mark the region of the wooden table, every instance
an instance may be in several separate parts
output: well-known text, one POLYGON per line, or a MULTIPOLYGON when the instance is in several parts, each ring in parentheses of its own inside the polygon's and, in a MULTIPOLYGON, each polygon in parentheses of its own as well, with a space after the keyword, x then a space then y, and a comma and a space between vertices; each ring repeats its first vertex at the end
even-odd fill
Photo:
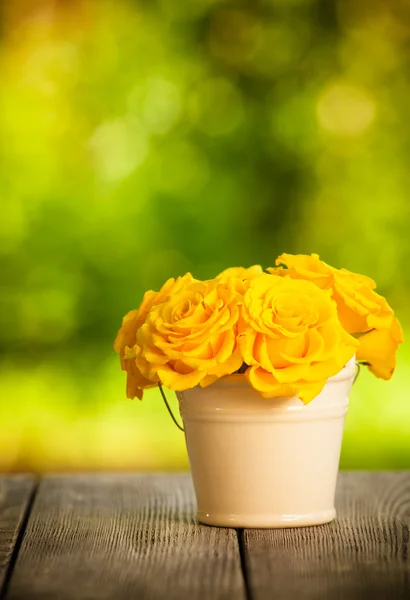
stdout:
POLYGON ((372 599, 393 600, 397 598, 410 599, 410 472, 384 473, 342 472, 339 477, 337 495, 338 518, 333 523, 317 527, 275 530, 237 530, 202 526, 195 521, 195 500, 189 475, 108 475, 46 476, 38 483, 31 476, 0 477, 0 597, 9 600, 37 599, 54 600, 74 599, 205 600, 372 599))

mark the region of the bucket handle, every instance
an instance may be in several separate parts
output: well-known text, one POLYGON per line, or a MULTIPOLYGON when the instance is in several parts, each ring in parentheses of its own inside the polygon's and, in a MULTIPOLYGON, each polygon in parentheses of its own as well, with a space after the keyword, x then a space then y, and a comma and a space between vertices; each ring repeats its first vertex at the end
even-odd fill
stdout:
POLYGON ((361 366, 362 365, 358 362, 356 362, 355 365, 356 372, 354 377, 353 384, 354 385, 360 374, 361 366))
POLYGON ((162 398, 171 417, 175 425, 184 433, 184 429, 177 421, 167 400, 161 384, 162 383, 158 383, 158 387, 160 391, 162 398))

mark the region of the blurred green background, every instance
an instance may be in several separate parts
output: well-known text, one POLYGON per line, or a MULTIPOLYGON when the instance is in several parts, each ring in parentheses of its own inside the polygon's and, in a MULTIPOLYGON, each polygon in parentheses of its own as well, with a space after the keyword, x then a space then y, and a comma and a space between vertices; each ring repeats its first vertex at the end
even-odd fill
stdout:
MULTIPOLYGON (((317 252, 328 263, 372 276, 395 310, 409 336, 410 242, 410 122, 407 111, 410 94, 410 4, 399 0, 267 0, 263 1, 173 0, 142 1, 120 0, 3 0, 0 66, 1 103, 0 126, 1 201, 0 234, 1 277, 0 470, 176 469, 188 466, 183 436, 172 423, 156 390, 148 392, 142 402, 125 400, 125 379, 111 346, 124 314, 139 303, 145 289, 157 289, 169 277, 191 271, 196 277, 211 277, 227 266, 272 265, 278 253, 317 252)), ((342 456, 342 468, 410 468, 410 350, 400 348, 397 372, 391 382, 382 382, 363 372, 352 393, 342 456)))

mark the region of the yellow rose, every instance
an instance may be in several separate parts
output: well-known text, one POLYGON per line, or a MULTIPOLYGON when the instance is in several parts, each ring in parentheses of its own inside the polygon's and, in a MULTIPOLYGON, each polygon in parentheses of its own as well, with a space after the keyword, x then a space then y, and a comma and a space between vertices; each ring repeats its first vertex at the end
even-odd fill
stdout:
POLYGON ((237 343, 237 324, 239 316, 240 297, 232 284, 211 280, 203 282, 188 282, 177 292, 169 296, 167 300, 151 309, 146 321, 137 332, 137 353, 136 364, 140 372, 150 381, 162 383, 172 390, 181 391, 191 388, 198 384, 204 387, 222 376, 235 372, 242 364, 242 359, 237 343))
POLYGON ((268 268, 267 271, 272 274, 282 276, 287 275, 294 279, 299 279, 313 281, 318 287, 329 290, 332 278, 331 268, 324 262, 319 260, 319 256, 315 254, 310 255, 297 255, 283 254, 276 259, 275 264, 285 266, 286 270, 278 266, 275 268, 268 268))
POLYGON ((336 306, 328 292, 321 290, 310 282, 272 275, 263 274, 251 280, 244 297, 242 330, 239 336, 239 345, 245 362, 249 367, 245 374, 251 386, 267 398, 298 395, 306 404, 319 394, 329 377, 339 372, 355 353, 358 342, 343 329, 338 318, 336 306))
MULTIPOLYGON (((137 368, 135 361, 131 357, 136 338, 136 332, 140 318, 138 309, 131 311, 124 317, 122 326, 117 335, 114 345, 114 349, 120 353, 121 369, 127 373, 126 386, 126 394, 128 398, 132 398, 137 397, 142 400, 144 388, 149 387, 150 382, 143 377, 137 368)), ((147 292, 144 298, 151 292, 147 292)))
POLYGON ((141 304, 138 309, 130 311, 124 318, 120 329, 114 343, 114 350, 120 353, 120 357, 122 370, 127 371, 127 384, 126 393, 128 398, 132 398, 137 397, 141 400, 143 393, 143 389, 155 385, 141 374, 135 362, 136 354, 136 336, 138 330, 144 322, 148 314, 152 307, 164 302, 168 296, 178 291, 185 283, 194 281, 191 274, 189 273, 184 276, 176 279, 172 278, 167 281, 158 292, 150 290, 145 293, 141 304))
POLYGON ((375 329, 364 335, 359 338, 360 345, 356 354, 358 361, 363 362, 368 366, 370 371, 378 377, 387 380, 391 378, 394 372, 396 365, 396 353, 398 345, 403 342, 403 335, 401 327, 397 319, 393 317, 392 326, 388 329, 375 329))
POLYGON ((363 275, 353 273, 345 269, 336 269, 321 261, 318 255, 314 254, 310 256, 282 254, 276 261, 276 265, 283 265, 288 268, 273 268, 267 269, 270 273, 283 276, 289 276, 294 279, 303 279, 311 281, 320 288, 331 290, 332 296, 337 303, 339 318, 346 331, 351 334, 360 335, 359 340, 360 344, 356 354, 359 361, 363 361, 375 375, 384 379, 390 379, 396 366, 396 352, 399 344, 403 342, 403 333, 399 322, 385 299, 374 291, 376 285, 373 280, 363 275))
POLYGON ((240 267, 235 267, 229 268, 221 272, 216 278, 217 280, 222 282, 226 282, 230 281, 238 292, 243 295, 245 292, 249 284, 249 281, 255 277, 263 273, 262 267, 259 265, 254 265, 248 268, 240 267))
POLYGON ((233 278, 237 279, 246 280, 250 280, 259 275, 263 273, 262 267, 259 265, 254 265, 248 268, 242 267, 234 267, 228 268, 223 271, 218 275, 217 275, 216 279, 225 282, 233 278))

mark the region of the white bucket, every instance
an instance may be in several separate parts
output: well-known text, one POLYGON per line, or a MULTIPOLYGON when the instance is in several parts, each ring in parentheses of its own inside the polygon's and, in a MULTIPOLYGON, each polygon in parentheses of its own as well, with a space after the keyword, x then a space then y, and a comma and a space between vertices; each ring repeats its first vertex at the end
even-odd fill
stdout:
POLYGON ((198 519, 203 523, 217 526, 259 528, 309 526, 328 522, 335 518, 334 498, 345 416, 348 406, 348 397, 355 375, 355 362, 353 358, 340 373, 330 378, 321 393, 306 406, 296 397, 288 398, 264 399, 247 384, 243 375, 228 376, 205 388, 197 387, 177 394, 185 430, 186 441, 198 506, 198 519))

